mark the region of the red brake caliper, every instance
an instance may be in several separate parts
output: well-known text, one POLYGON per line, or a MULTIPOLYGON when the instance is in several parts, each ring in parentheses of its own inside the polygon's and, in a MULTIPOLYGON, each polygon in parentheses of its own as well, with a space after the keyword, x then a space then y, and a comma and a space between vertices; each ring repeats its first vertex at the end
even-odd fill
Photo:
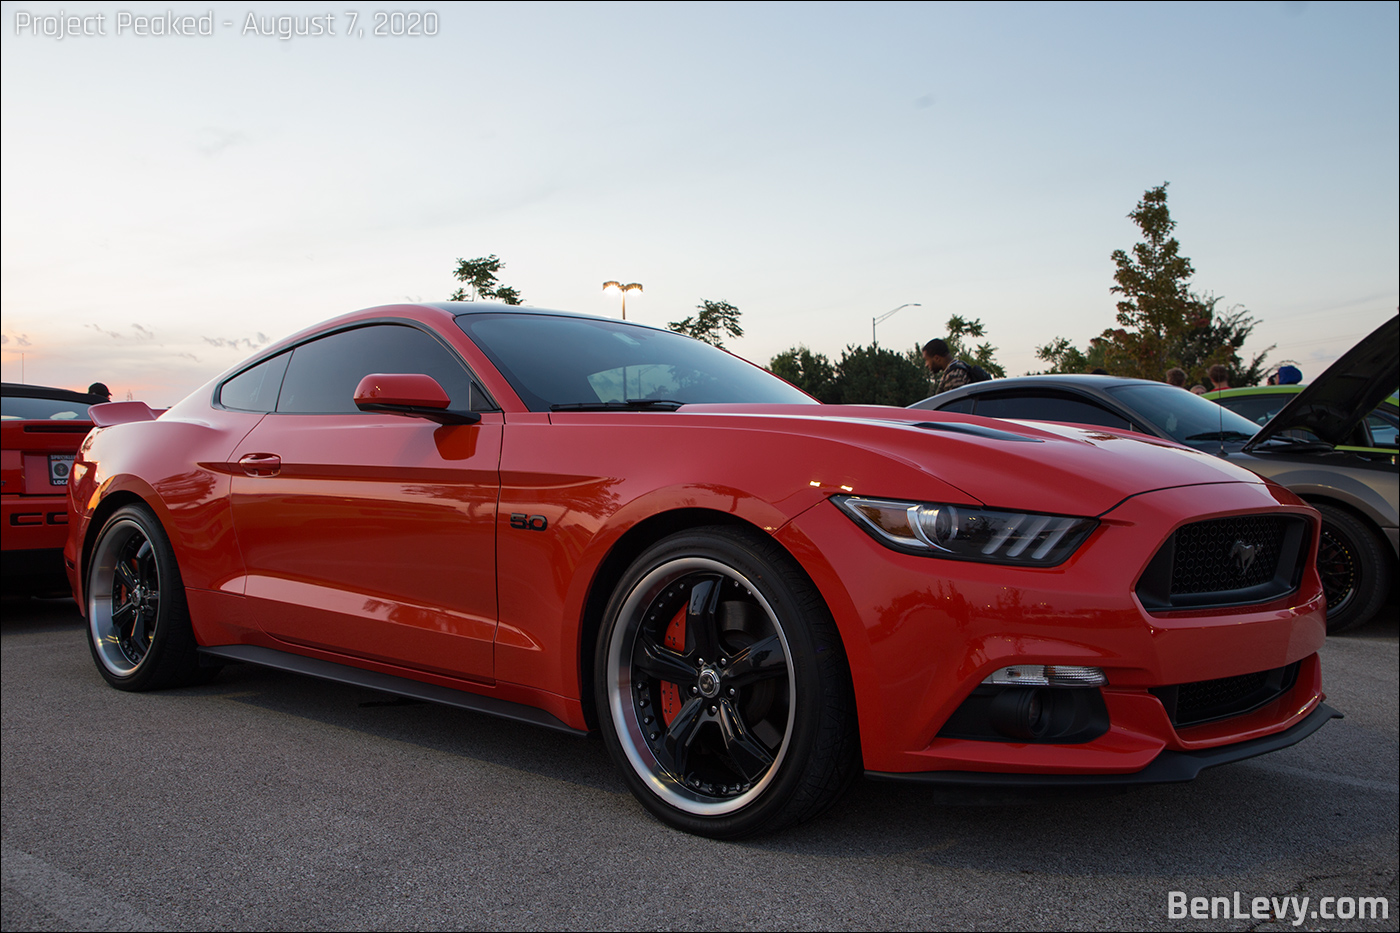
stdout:
MULTIPOLYGON (((661 711, 665 723, 668 727, 678 714, 683 704, 680 685, 664 681, 661 686, 661 711)), ((670 623, 663 639, 663 644, 670 649, 683 653, 685 648, 686 625, 685 627, 686 607, 682 606, 670 623)))

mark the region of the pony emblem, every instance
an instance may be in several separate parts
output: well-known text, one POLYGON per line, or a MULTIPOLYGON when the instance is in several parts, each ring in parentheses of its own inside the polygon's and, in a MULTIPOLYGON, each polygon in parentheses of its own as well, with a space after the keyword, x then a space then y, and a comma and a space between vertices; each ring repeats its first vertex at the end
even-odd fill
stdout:
POLYGON ((1247 544, 1241 540, 1236 540, 1228 557, 1234 562, 1242 577, 1247 574, 1257 555, 1257 547, 1252 544, 1247 544))

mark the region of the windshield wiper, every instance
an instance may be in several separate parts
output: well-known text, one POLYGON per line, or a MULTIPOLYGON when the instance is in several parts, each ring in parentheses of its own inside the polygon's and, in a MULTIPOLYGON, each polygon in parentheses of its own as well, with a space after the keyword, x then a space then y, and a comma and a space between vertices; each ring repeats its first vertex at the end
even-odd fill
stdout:
POLYGON ((625 401, 603 401, 551 404, 550 411, 674 411, 686 403, 681 401, 666 399, 629 399, 625 401))
POLYGON ((1219 441, 1242 440, 1248 440, 1251 435, 1247 435, 1236 431, 1222 431, 1220 432, 1211 432, 1192 435, 1186 437, 1185 441, 1221 440, 1219 441))
POLYGON ((1336 449, 1331 443, 1317 439, 1310 440, 1284 435, 1274 435, 1263 441, 1261 445, 1281 444, 1294 448, 1330 450, 1336 449))

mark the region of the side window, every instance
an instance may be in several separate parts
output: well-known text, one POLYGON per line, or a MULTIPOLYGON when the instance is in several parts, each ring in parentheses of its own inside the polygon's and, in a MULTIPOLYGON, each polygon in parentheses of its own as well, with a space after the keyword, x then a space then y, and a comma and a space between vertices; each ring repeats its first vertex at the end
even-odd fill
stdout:
POLYGON ((276 409, 280 413, 353 413, 358 411, 353 399, 354 391, 363 377, 371 373, 424 373, 436 379, 450 397, 453 410, 470 410, 475 402, 478 409, 487 403, 465 367, 451 352, 426 333, 408 325, 383 324, 366 326, 332 334, 299 346, 293 351, 276 409))
POLYGON ((1229 398, 1223 401, 1226 407, 1262 426, 1268 422, 1293 396, 1273 393, 1265 395, 1229 398))
POLYGON ((251 368, 225 382, 219 391, 219 403, 226 408, 255 412, 270 412, 275 410, 279 392, 291 353, 282 353, 251 368))
POLYGON ((1049 393, 1025 394, 998 394, 992 395, 978 395, 974 414, 987 417, 1050 421, 1103 426, 1118 429, 1131 429, 1132 425, 1126 419, 1091 401, 1071 396, 1049 393))
POLYGON ((1397 434, 1400 434, 1396 421, 1392 415, 1375 410, 1366 418, 1366 426, 1370 434, 1370 446, 1381 447, 1397 447, 1397 434))
POLYGON ((974 405, 975 397, 969 396, 947 404, 939 406, 937 410, 942 411, 969 414, 974 413, 974 405))

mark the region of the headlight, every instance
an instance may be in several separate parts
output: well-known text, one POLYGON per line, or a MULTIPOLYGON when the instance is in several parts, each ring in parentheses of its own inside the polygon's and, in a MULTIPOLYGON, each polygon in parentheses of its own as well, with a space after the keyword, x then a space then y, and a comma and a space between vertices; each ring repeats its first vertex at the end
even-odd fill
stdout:
POLYGON ((1036 566, 1054 566, 1066 560, 1098 524, 1096 519, 953 505, 887 500, 838 495, 831 500, 881 543, 899 550, 952 559, 1036 566))

